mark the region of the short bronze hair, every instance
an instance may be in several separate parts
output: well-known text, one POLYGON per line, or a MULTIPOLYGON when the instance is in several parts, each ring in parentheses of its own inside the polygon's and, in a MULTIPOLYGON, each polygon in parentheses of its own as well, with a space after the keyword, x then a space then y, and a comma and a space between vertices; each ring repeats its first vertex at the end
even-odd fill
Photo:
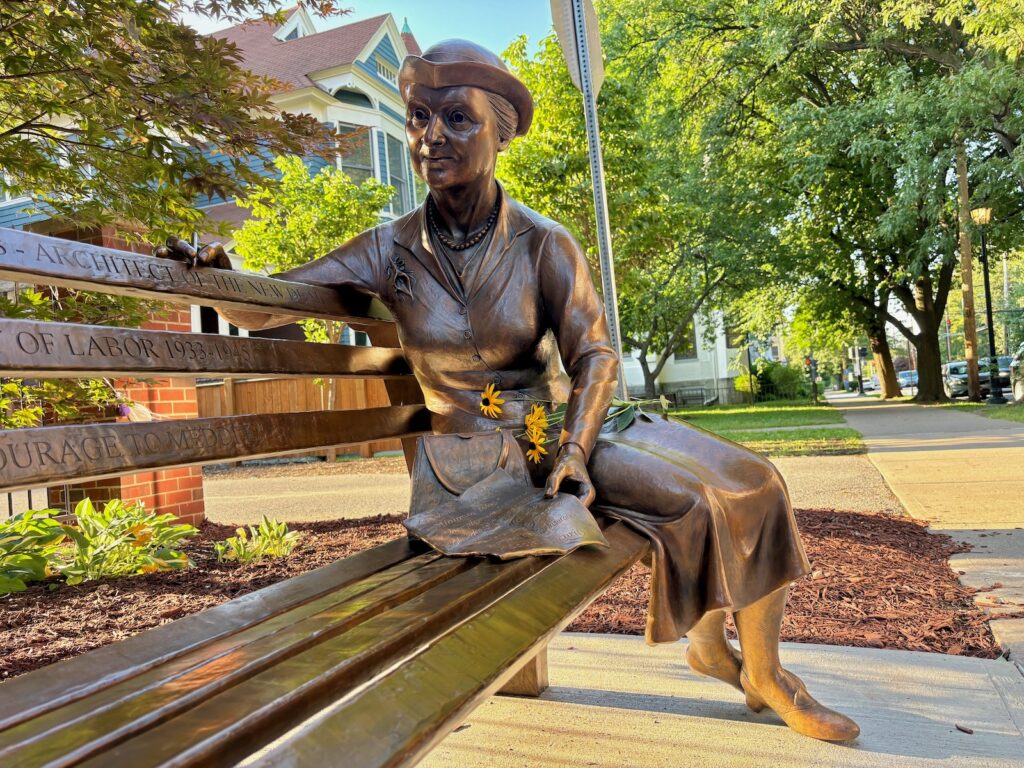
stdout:
POLYGON ((499 139, 505 145, 517 136, 519 117, 518 113, 512 103, 502 96, 486 90, 486 93, 489 103, 496 117, 499 139))

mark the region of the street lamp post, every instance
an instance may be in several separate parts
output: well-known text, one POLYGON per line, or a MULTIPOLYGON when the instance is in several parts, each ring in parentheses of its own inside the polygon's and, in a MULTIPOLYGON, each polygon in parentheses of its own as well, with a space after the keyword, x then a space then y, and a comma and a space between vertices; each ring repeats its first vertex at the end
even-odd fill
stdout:
POLYGON ((1001 384, 999 380, 999 368, 996 350, 989 268, 985 230, 991 219, 991 208, 984 207, 971 210, 971 219, 980 230, 981 246, 981 260, 983 268, 984 288, 985 293, 987 329, 989 348, 990 395, 987 401, 990 404, 1006 404, 1007 400, 1002 394, 1001 384))

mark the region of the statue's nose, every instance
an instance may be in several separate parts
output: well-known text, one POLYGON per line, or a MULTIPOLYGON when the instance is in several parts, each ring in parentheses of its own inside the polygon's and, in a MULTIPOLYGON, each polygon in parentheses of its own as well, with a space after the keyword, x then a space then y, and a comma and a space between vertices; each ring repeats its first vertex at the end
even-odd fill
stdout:
POLYGON ((439 115, 433 115, 428 124, 426 134, 426 139, 429 144, 435 145, 445 143, 446 139, 444 135, 443 124, 439 115))

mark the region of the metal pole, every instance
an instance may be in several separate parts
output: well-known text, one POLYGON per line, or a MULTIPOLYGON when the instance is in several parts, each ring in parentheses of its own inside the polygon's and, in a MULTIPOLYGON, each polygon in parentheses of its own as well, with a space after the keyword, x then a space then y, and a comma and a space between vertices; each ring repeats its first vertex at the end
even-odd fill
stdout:
POLYGON ((1002 388, 999 379, 999 370, 998 359, 996 355, 995 336, 992 308, 992 300, 990 284, 990 276, 986 242, 985 229, 983 225, 980 229, 981 245, 981 259, 982 263, 986 306, 987 331, 989 344, 989 354, 988 365, 990 376, 990 394, 987 403, 997 405, 1004 404, 1008 401, 1002 394, 1002 388))
MULTIPOLYGON (((622 348, 619 330, 619 320, 613 258, 609 226, 605 181, 598 123, 597 110, 583 0, 572 0, 572 10, 579 62, 581 86, 583 95, 590 165, 592 175, 597 235, 604 302, 611 343, 620 361, 622 360, 622 348)), ((618 375, 619 397, 624 400, 628 397, 624 369, 620 362, 618 375)))

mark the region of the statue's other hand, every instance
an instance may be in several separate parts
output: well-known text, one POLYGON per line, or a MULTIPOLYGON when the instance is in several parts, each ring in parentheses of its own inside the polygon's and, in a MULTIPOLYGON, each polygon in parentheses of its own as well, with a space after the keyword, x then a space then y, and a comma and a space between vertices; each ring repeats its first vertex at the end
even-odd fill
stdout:
POLYGON ((563 483, 568 482, 575 487, 571 491, 578 497, 585 506, 589 507, 596 498, 596 493, 588 472, 582 449, 573 443, 567 443, 560 449, 551 472, 546 483, 545 494, 548 498, 553 497, 560 489, 563 483))
POLYGON ((217 242, 211 243, 201 247, 198 251, 188 242, 180 238, 170 237, 165 244, 153 249, 153 255, 160 258, 167 258, 183 262, 191 266, 212 267, 229 270, 233 268, 230 260, 223 246, 217 242))

